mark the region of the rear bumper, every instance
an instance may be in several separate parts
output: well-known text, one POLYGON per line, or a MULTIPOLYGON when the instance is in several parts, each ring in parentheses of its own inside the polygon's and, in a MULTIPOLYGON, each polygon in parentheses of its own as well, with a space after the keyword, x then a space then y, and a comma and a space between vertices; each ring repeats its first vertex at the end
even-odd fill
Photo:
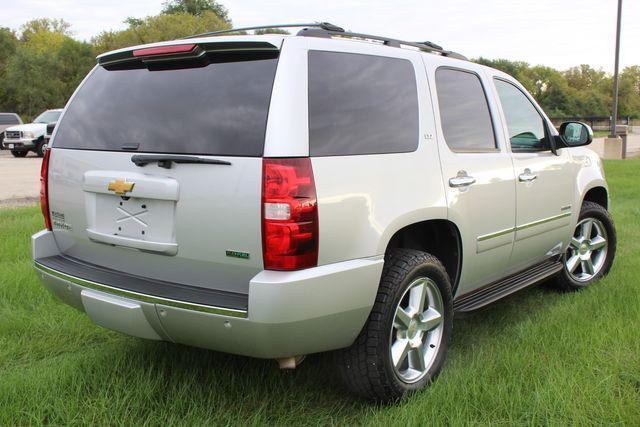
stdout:
POLYGON ((294 272, 262 271, 251 280, 245 308, 232 308, 228 306, 215 306, 197 303, 119 288, 110 283, 103 283, 43 265, 37 260, 60 255, 52 232, 42 231, 32 237, 35 268, 47 289, 64 302, 86 313, 96 324, 131 335, 149 339, 165 340, 225 352, 263 358, 278 358, 320 352, 349 346, 355 339, 365 323, 375 299, 383 263, 382 257, 347 261, 294 272))

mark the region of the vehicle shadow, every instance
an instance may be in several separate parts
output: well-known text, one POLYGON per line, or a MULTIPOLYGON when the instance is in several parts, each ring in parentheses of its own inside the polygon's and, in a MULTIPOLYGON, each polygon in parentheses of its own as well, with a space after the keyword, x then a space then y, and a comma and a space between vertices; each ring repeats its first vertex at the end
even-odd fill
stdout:
MULTIPOLYGON (((291 371, 280 371, 274 361, 230 355, 176 344, 130 339, 123 347, 114 348, 110 356, 117 360, 106 372, 95 372, 100 376, 116 377, 109 380, 121 388, 117 393, 132 394, 127 385, 145 389, 133 393, 145 393, 145 408, 160 407, 167 411, 200 411, 204 408, 212 413, 237 414, 238 419, 259 409, 263 421, 272 413, 281 417, 282 411, 302 410, 309 414, 315 412, 338 414, 344 411, 350 418, 368 412, 373 404, 351 395, 342 387, 331 365, 331 354, 310 355, 298 369, 291 371)), ((542 285, 515 294, 476 312, 456 317, 450 357, 463 357, 478 346, 490 346, 499 341, 500 334, 541 312, 551 309, 563 296, 546 286, 542 285)), ((447 376, 447 365, 442 376, 447 376)))

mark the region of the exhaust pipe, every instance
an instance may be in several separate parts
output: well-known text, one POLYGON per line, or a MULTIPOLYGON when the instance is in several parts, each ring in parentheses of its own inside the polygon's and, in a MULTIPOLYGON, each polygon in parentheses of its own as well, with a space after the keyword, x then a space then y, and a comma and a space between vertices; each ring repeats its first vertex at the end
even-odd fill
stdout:
POLYGON ((283 370, 290 370, 295 369, 306 358, 306 354, 301 356, 289 357, 276 359, 280 369, 283 370))

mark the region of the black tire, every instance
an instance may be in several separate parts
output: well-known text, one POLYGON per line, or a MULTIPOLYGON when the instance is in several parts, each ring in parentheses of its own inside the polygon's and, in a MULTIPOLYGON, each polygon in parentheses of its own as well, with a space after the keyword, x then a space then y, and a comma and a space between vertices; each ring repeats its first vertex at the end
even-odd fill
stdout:
POLYGON ((578 220, 578 224, 585 219, 591 218, 600 222, 604 227, 606 231, 608 244, 606 256, 601 268, 597 271, 593 277, 585 281, 578 281, 569 273, 565 262, 568 255, 569 248, 563 256, 563 262, 566 266, 556 277, 553 284, 559 289, 563 291, 575 291, 583 289, 589 286, 603 277, 610 271, 615 257, 617 240, 615 226, 613 221, 608 211, 600 205, 589 201, 585 201, 582 206, 578 220))
POLYGON ((345 385, 353 392, 365 398, 380 402, 392 402, 409 393, 422 389, 438 375, 446 358, 453 326, 453 305, 450 281, 445 269, 437 258, 427 253, 415 250, 401 249, 393 249, 387 254, 377 296, 372 310, 366 324, 353 344, 349 347, 334 353, 334 361, 345 385), (443 306, 441 338, 431 365, 426 370, 426 375, 417 381, 410 383, 403 381, 395 372, 390 356, 391 334, 396 310, 411 283, 418 277, 426 277, 436 284, 442 299, 443 306))
POLYGON ((38 157, 44 157, 45 147, 45 140, 44 138, 40 138, 36 144, 35 152, 38 157))
POLYGON ((12 149, 11 153, 14 157, 19 158, 25 158, 28 153, 28 151, 13 151, 12 149))

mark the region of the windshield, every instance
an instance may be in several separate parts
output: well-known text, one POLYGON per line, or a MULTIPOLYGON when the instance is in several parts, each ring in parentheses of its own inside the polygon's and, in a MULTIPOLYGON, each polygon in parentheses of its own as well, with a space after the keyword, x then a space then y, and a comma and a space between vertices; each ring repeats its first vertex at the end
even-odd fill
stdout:
POLYGON ((246 59, 242 61, 213 63, 203 67, 160 70, 139 69, 109 70, 99 65, 87 79, 68 107, 64 118, 59 124, 53 147, 60 148, 117 151, 134 150, 141 152, 243 156, 260 157, 263 151, 268 110, 278 57, 266 59, 246 59))
POLYGON ((58 119, 61 113, 61 111, 45 111, 36 118, 33 122, 34 123, 49 123, 56 122, 58 119))

